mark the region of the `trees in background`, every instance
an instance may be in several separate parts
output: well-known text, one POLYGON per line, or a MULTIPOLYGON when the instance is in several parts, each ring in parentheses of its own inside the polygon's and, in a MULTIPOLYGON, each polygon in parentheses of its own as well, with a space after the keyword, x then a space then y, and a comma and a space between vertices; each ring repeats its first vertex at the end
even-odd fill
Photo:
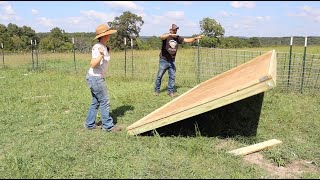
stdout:
POLYGON ((117 33, 116 34, 111 36, 110 39, 110 43, 113 48, 123 50, 125 47, 124 42, 124 38, 126 38, 127 44, 130 44, 130 41, 131 37, 135 42, 139 36, 140 30, 141 32, 141 27, 144 23, 141 16, 136 15, 130 12, 131 11, 126 11, 120 16, 115 18, 113 22, 108 22, 108 25, 117 29, 117 33))
POLYGON ((71 39, 65 31, 57 27, 54 27, 50 32, 48 36, 43 39, 42 40, 40 43, 40 48, 45 50, 47 51, 56 52, 64 52, 72 49, 72 44, 71 39))
POLYGON ((95 38, 95 32, 89 33, 82 33, 76 32, 78 33, 69 33, 69 37, 72 38, 72 37, 74 38, 75 48, 78 51, 83 52, 87 52, 91 51, 92 46, 94 42, 92 40, 94 36, 95 38))
POLYGON ((201 34, 205 34, 204 35, 209 37, 220 38, 224 36, 225 31, 223 27, 222 27, 220 23, 219 23, 214 19, 212 19, 208 17, 201 19, 200 24, 201 34))
MULTIPOLYGON (((53 28, 50 32, 42 33, 36 33, 32 28, 25 26, 20 27, 15 24, 10 23, 6 26, 0 23, 0 43, 4 43, 4 49, 11 52, 30 51, 31 49, 31 40, 38 42, 37 43, 37 47, 40 51, 53 52, 65 52, 72 51, 73 46, 72 39, 74 36, 75 50, 82 52, 90 52, 94 41, 91 41, 95 35, 95 32, 85 33, 86 32, 68 33, 58 27, 53 28)), ((200 40, 200 46, 204 47, 227 48, 260 47, 267 46, 274 46, 289 45, 290 41, 290 37, 238 37, 232 36, 228 37, 224 37, 225 29, 214 19, 207 17, 201 20, 199 24, 201 31, 199 34, 192 35, 192 37, 201 34, 207 35, 200 40)), ((117 29, 117 33, 110 38, 111 46, 113 50, 121 50, 125 49, 124 40, 125 37, 127 41, 127 47, 130 46, 130 39, 133 39, 134 48, 142 50, 157 49, 161 48, 161 40, 158 36, 144 37, 140 37, 140 31, 144 22, 141 16, 137 16, 129 11, 125 11, 120 17, 115 17, 114 21, 108 23, 108 25, 117 29)), ((308 37, 308 45, 320 45, 320 37, 308 37)), ((304 45, 305 37, 294 37, 294 45, 304 45)), ((198 45, 197 42, 190 44, 182 44, 182 47, 188 47, 198 45)))
POLYGON ((31 48, 31 39, 38 42, 40 41, 40 38, 38 37, 33 29, 27 26, 19 27, 15 24, 9 23, 7 27, 4 25, 0 24, 0 42, 4 44, 4 49, 7 50, 17 52, 21 51, 30 50, 31 48))
POLYGON ((224 35, 225 31, 221 24, 219 23, 214 19, 212 19, 208 17, 201 19, 200 23, 201 34, 205 35, 205 39, 204 37, 201 42, 202 44, 200 45, 207 47, 215 47, 219 44, 221 43, 221 39, 224 35))

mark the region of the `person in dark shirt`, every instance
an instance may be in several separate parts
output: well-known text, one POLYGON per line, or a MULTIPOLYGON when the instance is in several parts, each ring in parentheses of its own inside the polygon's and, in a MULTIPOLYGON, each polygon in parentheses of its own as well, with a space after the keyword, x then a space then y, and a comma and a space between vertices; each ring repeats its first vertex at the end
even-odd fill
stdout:
POLYGON ((203 35, 200 35, 196 37, 189 38, 185 38, 181 36, 177 35, 177 31, 179 28, 176 24, 172 24, 171 28, 169 29, 169 33, 164 34, 160 36, 162 43, 161 51, 159 56, 160 58, 159 63, 159 67, 155 83, 155 89, 154 87, 155 95, 159 95, 160 91, 161 84, 162 78, 165 72, 168 70, 169 79, 168 86, 168 95, 172 97, 174 97, 175 96, 174 91, 175 93, 174 85, 175 87, 175 82, 176 70, 175 59, 178 48, 178 45, 183 43, 183 42, 187 43, 191 43, 198 39, 202 39, 203 35))

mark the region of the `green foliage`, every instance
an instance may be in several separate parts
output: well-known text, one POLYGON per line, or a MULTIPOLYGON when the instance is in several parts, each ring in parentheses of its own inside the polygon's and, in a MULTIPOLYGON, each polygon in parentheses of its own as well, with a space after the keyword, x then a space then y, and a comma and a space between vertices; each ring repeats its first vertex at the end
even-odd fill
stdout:
POLYGON ((22 34, 22 33, 19 27, 15 24, 9 23, 7 27, 7 32, 10 37, 12 37, 14 35, 21 36, 22 34))
MULTIPOLYGON (((3 43, 5 51, 14 52, 30 52, 31 48, 30 41, 37 42, 37 46, 32 47, 47 52, 68 52, 72 51, 73 47, 71 40, 73 36, 75 40, 74 47, 76 51, 85 52, 90 52, 94 41, 91 40, 95 37, 94 29, 90 33, 84 32, 68 33, 57 27, 53 28, 50 32, 43 32, 37 33, 31 28, 27 26, 20 27, 10 22, 7 27, 0 23, 0 43, 3 43)), ((279 46, 289 46, 290 42, 290 37, 236 37, 232 36, 228 37, 224 37, 225 30, 216 20, 206 17, 200 21, 201 34, 207 35, 200 41, 200 47, 231 48, 243 48, 279 46)), ((110 37, 109 46, 116 51, 125 49, 124 40, 126 36, 127 44, 126 48, 130 47, 130 39, 133 38, 133 48, 139 50, 144 50, 159 49, 161 46, 161 40, 157 36, 145 37, 140 37, 139 33, 144 23, 142 17, 134 14, 129 11, 125 11, 121 16, 115 17, 114 21, 107 23, 112 27, 116 28, 119 31, 110 37)), ((305 37, 299 36, 295 36, 293 39, 293 46, 304 46, 305 37)), ((320 37, 310 36, 312 37, 308 37, 308 46, 320 45, 320 37)), ((184 43, 180 46, 184 48, 198 45, 197 41, 190 43, 184 43)), ((192 35, 193 37, 197 35, 192 35)))
POLYGON ((146 44, 148 44, 151 49, 161 49, 162 43, 162 39, 161 41, 160 37, 152 36, 148 38, 146 42, 146 44))
POLYGON ((125 11, 121 16, 115 18, 113 22, 108 22, 109 26, 114 28, 117 29, 117 33, 111 36, 110 41, 110 43, 114 49, 119 49, 123 50, 125 47, 124 42, 124 38, 126 38, 127 43, 127 45, 131 38, 134 39, 138 37, 141 29, 141 27, 144 23, 141 16, 134 14, 129 11, 125 11))
POLYGON ((199 42, 201 47, 217 47, 218 43, 218 39, 214 37, 210 37, 206 36, 199 41, 201 42, 199 42))
POLYGON ((45 38, 43 40, 40 45, 40 48, 46 51, 63 52, 67 51, 72 49, 72 45, 71 40, 65 32, 65 31, 57 27, 54 27, 50 32, 49 36, 48 36, 45 38))
POLYGON ((276 150, 276 147, 275 150, 270 151, 266 151, 266 156, 274 162, 278 167, 283 166, 285 166, 289 164, 294 160, 292 159, 297 157, 291 156, 293 154, 290 154, 284 150, 276 150))
POLYGON ((151 47, 149 46, 148 45, 145 41, 144 41, 139 38, 136 39, 136 44, 138 45, 136 45, 139 50, 147 50, 151 47))
POLYGON ((7 27, 4 25, 0 24, 0 40, 4 45, 4 49, 10 51, 15 51, 13 52, 20 51, 26 51, 31 49, 31 40, 39 42, 39 38, 36 34, 34 30, 27 26, 19 27, 15 24, 9 23, 7 27))
POLYGON ((14 34, 11 38, 11 40, 13 43, 13 50, 16 51, 20 51, 23 46, 23 44, 22 40, 19 36, 15 35, 14 34))
POLYGON ((212 19, 208 17, 204 18, 200 21, 201 34, 203 34, 209 37, 216 37, 216 38, 224 36, 225 31, 223 27, 222 27, 220 23, 219 23, 214 19, 212 19))
POLYGON ((227 48, 232 48, 247 47, 249 46, 247 42, 244 40, 240 38, 231 36, 229 37, 223 38, 222 41, 221 45, 219 45, 219 47, 229 49, 227 48))
POLYGON ((255 37, 251 37, 253 38, 250 38, 247 40, 250 45, 250 47, 261 47, 261 44, 259 38, 255 37))
POLYGON ((93 44, 93 40, 92 42, 93 37, 95 37, 95 33, 69 33, 68 35, 70 39, 74 38, 75 48, 77 51, 84 52, 90 52, 93 44))
POLYGON ((160 38, 155 36, 151 36, 146 39, 145 40, 141 38, 137 38, 136 41, 137 45, 137 49, 142 50, 146 50, 155 49, 160 50, 161 48, 162 42, 160 38))

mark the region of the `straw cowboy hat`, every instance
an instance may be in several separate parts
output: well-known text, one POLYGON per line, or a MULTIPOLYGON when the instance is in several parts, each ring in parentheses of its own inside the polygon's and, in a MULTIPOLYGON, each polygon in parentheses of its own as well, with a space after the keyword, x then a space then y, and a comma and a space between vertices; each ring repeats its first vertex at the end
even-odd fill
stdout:
POLYGON ((115 33, 118 31, 116 30, 115 30, 109 27, 108 25, 104 24, 99 24, 101 25, 97 26, 96 31, 96 36, 93 40, 97 39, 103 36, 115 33))

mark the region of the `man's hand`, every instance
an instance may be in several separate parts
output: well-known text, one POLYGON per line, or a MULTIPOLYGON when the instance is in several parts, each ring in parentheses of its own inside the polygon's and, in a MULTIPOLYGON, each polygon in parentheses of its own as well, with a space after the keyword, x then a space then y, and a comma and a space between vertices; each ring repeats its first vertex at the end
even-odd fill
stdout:
POLYGON ((200 39, 204 37, 204 35, 200 35, 196 37, 194 38, 196 39, 200 39))
POLYGON ((159 37, 163 40, 167 39, 169 36, 175 38, 179 36, 180 35, 169 33, 167 33, 162 35, 159 37))
POLYGON ((178 37, 178 35, 176 34, 170 34, 168 35, 174 38, 178 37))

